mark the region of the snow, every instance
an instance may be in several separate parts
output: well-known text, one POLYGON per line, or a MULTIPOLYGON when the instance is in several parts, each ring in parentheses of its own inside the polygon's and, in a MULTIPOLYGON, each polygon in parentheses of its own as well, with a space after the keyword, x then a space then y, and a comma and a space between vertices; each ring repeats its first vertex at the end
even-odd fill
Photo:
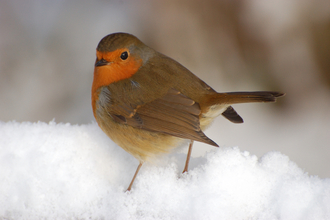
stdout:
POLYGON ((95 123, 83 125, 57 124, 53 121, 49 123, 34 123, 0 122, 0 219, 330 219, 330 180, 308 175, 285 155, 278 152, 268 152, 260 158, 236 147, 225 147, 215 148, 202 157, 192 158, 189 173, 181 174, 185 159, 185 154, 175 152, 164 156, 153 163, 144 164, 134 184, 131 192, 125 192, 138 164, 136 160, 111 141, 99 128, 95 123))

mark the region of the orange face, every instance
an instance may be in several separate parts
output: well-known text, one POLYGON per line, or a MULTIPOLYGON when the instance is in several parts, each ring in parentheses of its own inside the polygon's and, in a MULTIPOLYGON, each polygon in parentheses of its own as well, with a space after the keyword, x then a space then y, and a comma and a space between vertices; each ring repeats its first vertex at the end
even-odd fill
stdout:
POLYGON ((96 54, 97 57, 94 72, 94 76, 92 88, 92 102, 93 110, 95 110, 95 103, 98 99, 98 93, 97 91, 100 87, 109 85, 112 83, 125 79, 129 78, 136 73, 142 64, 142 60, 131 55, 127 48, 123 48, 110 52, 101 52, 97 51, 96 54), (100 66, 97 64, 101 62, 100 66))

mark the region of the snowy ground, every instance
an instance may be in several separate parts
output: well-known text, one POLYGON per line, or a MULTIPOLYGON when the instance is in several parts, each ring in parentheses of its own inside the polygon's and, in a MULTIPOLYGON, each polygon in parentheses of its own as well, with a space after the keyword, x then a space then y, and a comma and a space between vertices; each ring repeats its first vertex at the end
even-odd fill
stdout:
POLYGON ((268 152, 260 158, 242 151, 237 147, 227 147, 215 148, 204 156, 192 159, 190 173, 181 175, 186 154, 174 153, 165 156, 153 164, 144 164, 131 192, 125 192, 138 163, 135 159, 113 143, 95 124, 77 125, 49 123, 32 123, 0 122, 0 219, 7 219, 330 219, 330 179, 322 179, 307 174, 285 155, 277 152, 268 152))

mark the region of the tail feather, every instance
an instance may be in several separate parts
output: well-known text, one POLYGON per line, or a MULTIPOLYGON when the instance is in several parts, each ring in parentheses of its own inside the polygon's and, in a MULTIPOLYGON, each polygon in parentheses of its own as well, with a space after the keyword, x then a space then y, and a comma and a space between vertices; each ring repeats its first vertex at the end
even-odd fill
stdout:
POLYGON ((229 120, 234 123, 243 123, 243 120, 240 115, 236 112, 232 106, 229 106, 222 114, 223 116, 229 120))
POLYGON ((256 92, 238 92, 220 93, 209 95, 209 96, 204 104, 207 106, 219 105, 220 104, 224 105, 229 104, 229 105, 234 104, 244 103, 263 102, 275 102, 277 98, 285 95, 284 93, 276 92, 260 91, 256 92))
POLYGON ((277 98, 285 95, 284 93, 276 92, 260 91, 262 92, 238 92, 222 93, 225 95, 231 100, 236 101, 231 104, 239 103, 250 102, 275 102, 277 98))

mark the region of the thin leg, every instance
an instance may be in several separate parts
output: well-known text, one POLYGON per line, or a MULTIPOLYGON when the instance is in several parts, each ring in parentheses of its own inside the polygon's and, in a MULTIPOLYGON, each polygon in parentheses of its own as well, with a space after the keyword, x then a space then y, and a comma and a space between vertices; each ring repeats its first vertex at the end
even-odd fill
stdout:
POLYGON ((143 163, 141 162, 140 162, 137 168, 132 180, 129 186, 126 191, 130 191, 134 181, 143 163))
POLYGON ((188 172, 188 168, 191 155, 192 151, 193 142, 194 142, 192 139, 189 145, 187 156, 185 165, 184 169, 182 173, 188 172))

